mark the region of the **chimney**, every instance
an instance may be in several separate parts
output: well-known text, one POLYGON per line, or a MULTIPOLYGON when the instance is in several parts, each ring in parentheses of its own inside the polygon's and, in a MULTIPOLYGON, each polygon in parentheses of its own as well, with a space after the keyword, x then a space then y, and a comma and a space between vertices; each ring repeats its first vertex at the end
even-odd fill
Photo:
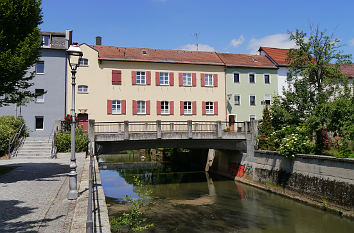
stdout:
POLYGON ((96 45, 102 45, 102 37, 101 36, 97 36, 96 39, 96 45))
POLYGON ((66 41, 66 49, 70 48, 69 47, 72 43, 72 30, 66 30, 65 35, 66 33, 65 37, 66 41))

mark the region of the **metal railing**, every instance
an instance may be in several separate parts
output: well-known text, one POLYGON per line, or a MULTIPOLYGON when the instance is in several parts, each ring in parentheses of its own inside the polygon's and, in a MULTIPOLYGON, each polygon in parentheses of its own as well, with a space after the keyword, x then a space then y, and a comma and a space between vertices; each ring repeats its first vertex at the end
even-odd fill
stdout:
POLYGON ((89 174, 89 184, 88 203, 87 214, 86 229, 86 233, 93 233, 93 219, 92 215, 93 210, 92 206, 93 200, 93 178, 92 180, 93 172, 93 157, 91 152, 90 151, 90 155, 89 174))
POLYGON ((54 126, 52 134, 51 133, 52 138, 51 153, 51 158, 56 158, 57 153, 56 140, 57 133, 59 130, 59 126, 54 126))
POLYGON ((19 138, 21 135, 21 134, 25 127, 25 125, 23 122, 20 127, 16 132, 14 136, 13 136, 9 142, 8 149, 8 154, 9 158, 14 157, 16 155, 18 147, 21 145, 22 140, 19 140, 19 138))

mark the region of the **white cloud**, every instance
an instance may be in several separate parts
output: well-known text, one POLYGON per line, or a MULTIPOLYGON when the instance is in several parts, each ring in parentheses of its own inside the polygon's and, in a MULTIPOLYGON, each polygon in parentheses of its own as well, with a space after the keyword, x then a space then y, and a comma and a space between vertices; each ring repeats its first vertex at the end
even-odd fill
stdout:
MULTIPOLYGON (((195 51, 197 51, 197 47, 196 44, 187 44, 182 46, 178 49, 184 50, 195 51)), ((198 47, 198 51, 215 51, 215 49, 209 45, 205 44, 199 44, 198 47)))
POLYGON ((350 45, 353 46, 354 46, 354 37, 351 41, 350 39, 350 45))
POLYGON ((264 38, 253 38, 249 41, 248 48, 249 49, 251 54, 256 54, 260 46, 268 47, 283 48, 292 48, 296 47, 294 41, 290 41, 289 39, 289 35, 285 33, 283 34, 275 34, 263 37, 264 38))
POLYGON ((232 39, 231 42, 230 42, 233 47, 237 47, 243 43, 245 39, 243 35, 242 35, 238 38, 240 39, 232 39))

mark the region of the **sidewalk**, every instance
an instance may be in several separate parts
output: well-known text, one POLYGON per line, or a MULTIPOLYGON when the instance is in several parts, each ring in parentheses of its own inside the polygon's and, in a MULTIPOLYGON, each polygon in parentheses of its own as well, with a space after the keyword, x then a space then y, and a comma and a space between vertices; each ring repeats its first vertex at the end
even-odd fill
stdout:
MULTIPOLYGON (((52 232, 59 233, 63 232, 67 233, 71 224, 76 202, 67 200, 67 194, 69 189, 68 178, 70 158, 70 154, 59 154, 57 159, 27 159, 5 160, 0 160, 0 165, 13 166, 17 167, 10 172, 0 176, 0 232, 52 232)), ((76 153, 77 160, 78 186, 79 186, 85 158, 84 153, 76 153)))

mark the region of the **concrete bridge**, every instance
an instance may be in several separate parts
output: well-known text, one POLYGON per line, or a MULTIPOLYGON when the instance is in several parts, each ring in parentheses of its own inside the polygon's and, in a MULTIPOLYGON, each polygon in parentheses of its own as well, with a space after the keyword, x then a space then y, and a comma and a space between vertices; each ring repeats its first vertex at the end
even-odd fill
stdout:
POLYGON ((195 148, 218 149, 235 150, 246 151, 246 141, 247 137, 256 126, 250 122, 237 122, 205 121, 144 121, 104 122, 95 122, 95 120, 89 120, 89 124, 88 128, 90 143, 90 149, 99 154, 114 153, 122 150, 133 149, 156 148, 195 148))

